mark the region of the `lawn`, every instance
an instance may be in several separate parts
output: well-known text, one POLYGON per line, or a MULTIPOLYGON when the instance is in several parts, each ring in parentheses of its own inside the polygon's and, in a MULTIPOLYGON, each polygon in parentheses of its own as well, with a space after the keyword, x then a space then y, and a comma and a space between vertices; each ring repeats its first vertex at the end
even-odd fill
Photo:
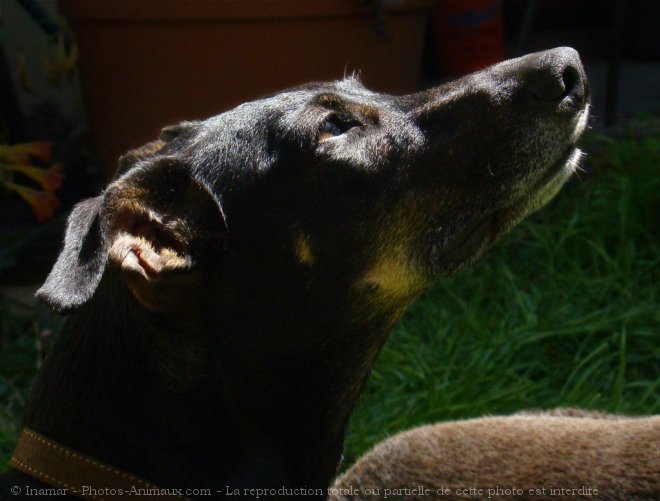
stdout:
MULTIPOLYGON (((592 136, 586 143, 592 153, 585 172, 571 182, 549 206, 511 233, 474 268, 439 283, 415 304, 395 329, 378 360, 366 392, 352 420, 347 439, 345 465, 387 435, 421 423, 561 405, 575 405, 633 414, 660 413, 660 350, 658 294, 660 279, 660 236, 658 228, 660 181, 660 141, 653 135, 633 131, 615 140, 592 136)), ((2 330, 0 334, 0 472, 9 457, 18 434, 25 395, 43 351, 43 327, 52 322, 42 311, 20 316, 6 299, 2 304, 2 330)))

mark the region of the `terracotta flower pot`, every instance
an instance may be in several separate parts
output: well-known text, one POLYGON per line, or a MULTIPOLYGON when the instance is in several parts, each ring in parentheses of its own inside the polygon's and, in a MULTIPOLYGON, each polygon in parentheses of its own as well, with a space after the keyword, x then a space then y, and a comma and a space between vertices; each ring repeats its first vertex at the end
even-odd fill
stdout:
POLYGON ((414 90, 418 80, 426 13, 433 2, 429 0, 410 0, 386 5, 384 26, 389 38, 384 38, 375 33, 373 12, 356 0, 117 0, 110 2, 82 0, 61 0, 61 10, 73 27, 80 49, 80 68, 84 95, 92 133, 105 177, 111 177, 120 154, 155 137, 162 126, 185 119, 204 118, 243 102, 277 90, 309 81, 341 78, 346 72, 359 71, 366 86, 389 92, 406 92, 414 90))

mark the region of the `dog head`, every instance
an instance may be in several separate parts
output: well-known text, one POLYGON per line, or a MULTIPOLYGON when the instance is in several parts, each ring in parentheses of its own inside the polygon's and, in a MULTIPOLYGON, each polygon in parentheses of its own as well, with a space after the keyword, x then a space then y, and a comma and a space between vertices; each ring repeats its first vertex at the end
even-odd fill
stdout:
MULTIPOLYGON (((296 485, 327 486, 336 468, 346 424, 389 329, 408 304, 437 277, 454 272, 478 258, 499 236, 550 199, 574 170, 579 155, 574 145, 586 125, 588 91, 578 55, 570 49, 558 49, 505 62, 441 87, 399 98, 370 92, 354 79, 308 85, 243 105, 207 121, 185 123, 163 130, 161 138, 123 156, 116 179, 97 197, 78 204, 69 217, 63 251, 38 295, 59 311, 76 311, 62 333, 59 363, 41 376, 40 392, 50 394, 47 382, 59 380, 57 368, 67 371, 64 388, 90 411, 74 420, 60 408, 69 423, 93 423, 94 427, 127 420, 127 428, 156 434, 156 442, 185 455, 224 484, 240 464, 238 477, 276 486, 286 477, 298 479, 296 485), (86 394, 76 388, 85 376, 118 396, 116 405, 95 407, 97 384, 86 384, 86 394), (131 416, 132 406, 121 407, 128 397, 145 404, 140 417, 131 416)), ((56 407, 72 404, 62 399, 58 404, 45 406, 50 421, 56 407)), ((103 402, 114 400, 101 392, 103 402)))
POLYGON ((123 157, 117 177, 101 195, 78 205, 70 216, 64 249, 39 295, 59 311, 73 310, 92 298, 108 269, 117 270, 141 306, 159 312, 195 311, 201 280, 221 297, 237 297, 235 304, 270 302, 273 311, 296 304, 324 303, 311 311, 344 306, 353 298, 367 305, 379 304, 397 312, 437 277, 453 272, 476 260, 501 235, 551 199, 576 168, 580 154, 575 145, 585 127, 588 113, 588 85, 576 51, 561 48, 510 60, 436 88, 398 98, 368 91, 355 79, 311 84, 243 105, 206 121, 184 123, 164 130, 161 139, 123 157))

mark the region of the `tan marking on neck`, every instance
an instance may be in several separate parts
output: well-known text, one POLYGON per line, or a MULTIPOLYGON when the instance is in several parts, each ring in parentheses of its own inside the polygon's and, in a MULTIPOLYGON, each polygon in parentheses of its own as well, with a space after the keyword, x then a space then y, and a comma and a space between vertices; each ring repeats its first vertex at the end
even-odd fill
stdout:
POLYGON ((294 233, 293 242, 293 247, 297 258, 300 263, 308 266, 312 266, 316 260, 310 244, 308 235, 306 235, 300 231, 294 233))
POLYGON ((369 290, 369 299, 370 307, 380 311, 384 309, 405 310, 410 301, 426 287, 427 281, 411 258, 408 247, 408 242, 401 242, 383 250, 379 248, 379 253, 358 280, 356 284, 358 293, 363 293, 369 290))
POLYGON ((416 242, 420 224, 424 217, 420 207, 426 207, 425 201, 413 193, 402 199, 394 209, 382 216, 378 226, 382 229, 372 237, 371 260, 355 284, 356 293, 368 298, 369 307, 382 313, 384 309, 393 311, 398 310, 404 311, 408 304, 429 285, 428 277, 424 273, 412 252, 418 243, 416 242))
POLYGON ((392 297, 398 297, 407 295, 416 289, 421 281, 416 272, 405 261, 401 261, 398 255, 385 255, 377 259, 374 263, 361 278, 360 284, 364 286, 373 286, 378 287, 380 295, 386 295, 392 297))

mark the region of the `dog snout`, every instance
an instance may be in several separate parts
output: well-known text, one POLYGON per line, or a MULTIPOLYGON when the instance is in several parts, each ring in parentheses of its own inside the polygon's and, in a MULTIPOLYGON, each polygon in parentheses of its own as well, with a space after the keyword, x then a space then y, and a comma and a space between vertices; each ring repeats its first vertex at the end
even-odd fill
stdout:
POLYGON ((522 91, 527 98, 529 104, 538 108, 560 107, 583 109, 587 104, 589 97, 589 89, 584 70, 578 52, 569 47, 560 47, 544 52, 531 55, 523 66, 522 91))

